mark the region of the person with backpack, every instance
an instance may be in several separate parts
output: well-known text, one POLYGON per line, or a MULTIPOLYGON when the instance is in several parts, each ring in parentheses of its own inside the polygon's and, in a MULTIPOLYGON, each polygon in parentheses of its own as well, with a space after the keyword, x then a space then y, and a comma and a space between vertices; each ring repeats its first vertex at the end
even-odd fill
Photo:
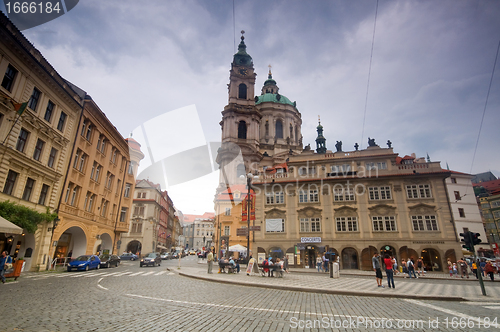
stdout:
POLYGON ((412 272, 414 276, 416 278, 418 278, 415 273, 415 269, 414 265, 413 258, 408 258, 407 265, 408 274, 410 279, 411 279, 412 272))
POLYGON ((6 279, 4 275, 5 275, 5 271, 7 270, 7 266, 10 264, 12 264, 12 258, 8 255, 7 251, 3 251, 0 258, 0 276, 2 283, 5 283, 6 279))

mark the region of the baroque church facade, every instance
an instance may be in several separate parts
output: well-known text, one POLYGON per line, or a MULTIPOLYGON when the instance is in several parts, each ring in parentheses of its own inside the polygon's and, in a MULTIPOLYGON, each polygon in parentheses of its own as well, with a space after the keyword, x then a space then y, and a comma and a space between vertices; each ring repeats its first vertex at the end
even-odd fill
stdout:
POLYGON ((261 261, 266 257, 288 257, 291 266, 314 268, 316 257, 326 252, 334 253, 336 259, 340 258, 341 268, 371 270, 371 258, 375 252, 395 256, 397 260, 422 257, 426 268, 431 271, 442 271, 448 258, 454 261, 462 256, 445 182, 451 171, 441 169, 440 162, 432 162, 410 156, 401 157, 394 152, 390 140, 386 149, 378 146, 374 139, 369 139, 369 146, 361 151, 356 143, 354 151, 343 151, 341 142, 336 143, 336 152, 327 150, 322 124, 317 127, 316 151, 303 146, 301 129, 302 119, 296 103, 281 94, 270 70, 259 95, 255 96, 256 74, 242 35, 237 54, 233 56, 228 87, 229 100, 221 115, 222 145, 218 152, 217 161, 220 167, 220 179, 214 202, 216 214, 215 248, 220 256, 229 246, 239 244, 247 247, 246 229, 250 219, 250 246, 253 256, 261 261), (247 176, 251 178, 251 199, 247 200, 247 176))

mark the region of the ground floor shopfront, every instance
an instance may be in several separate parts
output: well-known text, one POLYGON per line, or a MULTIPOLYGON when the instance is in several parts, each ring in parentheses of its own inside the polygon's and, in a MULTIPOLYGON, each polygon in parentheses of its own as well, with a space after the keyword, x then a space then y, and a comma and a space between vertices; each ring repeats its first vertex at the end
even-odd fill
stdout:
POLYGON ((399 264, 410 257, 416 260, 420 257, 423 261, 426 271, 442 271, 447 268, 447 259, 456 262, 461 256, 461 248, 459 242, 431 241, 399 241, 375 242, 354 240, 346 241, 324 241, 320 238, 302 238, 293 242, 289 241, 255 242, 253 247, 257 252, 259 263, 269 257, 282 259, 287 255, 290 267, 316 268, 316 258, 326 253, 333 253, 336 260, 338 260, 342 269, 349 269, 372 270, 372 256, 378 252, 383 256, 387 254, 396 258, 399 264))

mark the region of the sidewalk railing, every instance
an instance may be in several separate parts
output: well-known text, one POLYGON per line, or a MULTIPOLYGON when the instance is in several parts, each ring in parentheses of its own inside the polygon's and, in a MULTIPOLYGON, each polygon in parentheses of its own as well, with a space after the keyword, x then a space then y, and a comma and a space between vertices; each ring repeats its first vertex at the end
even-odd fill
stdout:
POLYGON ((55 258, 51 263, 49 267, 49 270, 55 270, 57 266, 58 267, 66 267, 72 260, 72 258, 70 257, 63 257, 59 258, 55 258))

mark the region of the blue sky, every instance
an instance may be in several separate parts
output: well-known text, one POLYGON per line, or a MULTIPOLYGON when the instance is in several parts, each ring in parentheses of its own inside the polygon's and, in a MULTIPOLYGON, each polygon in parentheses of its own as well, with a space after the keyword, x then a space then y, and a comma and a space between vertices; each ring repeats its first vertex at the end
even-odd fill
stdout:
MULTIPOLYGON (((63 77, 87 91, 125 137, 139 125, 164 114, 193 104, 198 112, 199 120, 190 117, 166 124, 161 129, 179 142, 220 141, 220 113, 227 102, 227 87, 230 65, 241 31, 245 30, 247 51, 253 58, 257 75, 256 92, 260 93, 270 63, 281 93, 294 101, 302 114, 304 143, 314 145, 318 114, 321 118, 328 149, 334 149, 335 141, 341 140, 345 151, 351 150, 356 142, 366 148, 368 135, 383 147, 388 139, 393 142, 394 151, 403 156, 414 152, 418 156, 427 156, 456 171, 470 172, 474 151, 500 37, 500 1, 483 1, 379 1, 374 42, 370 82, 367 100, 367 86, 376 4, 373 0, 345 1, 235 1, 235 29, 233 29, 233 1, 108 1, 84 0, 68 13, 48 23, 23 31, 25 35, 42 53, 63 77), (366 100, 366 114, 364 132, 362 130, 366 100)), ((472 173, 490 171, 500 176, 500 155, 496 145, 500 140, 500 71, 497 63, 472 173)), ((201 213, 213 210, 213 196, 218 176, 216 172, 200 179, 168 188, 174 203, 185 213, 201 213)), ((162 137, 151 132, 148 137, 162 137)))

